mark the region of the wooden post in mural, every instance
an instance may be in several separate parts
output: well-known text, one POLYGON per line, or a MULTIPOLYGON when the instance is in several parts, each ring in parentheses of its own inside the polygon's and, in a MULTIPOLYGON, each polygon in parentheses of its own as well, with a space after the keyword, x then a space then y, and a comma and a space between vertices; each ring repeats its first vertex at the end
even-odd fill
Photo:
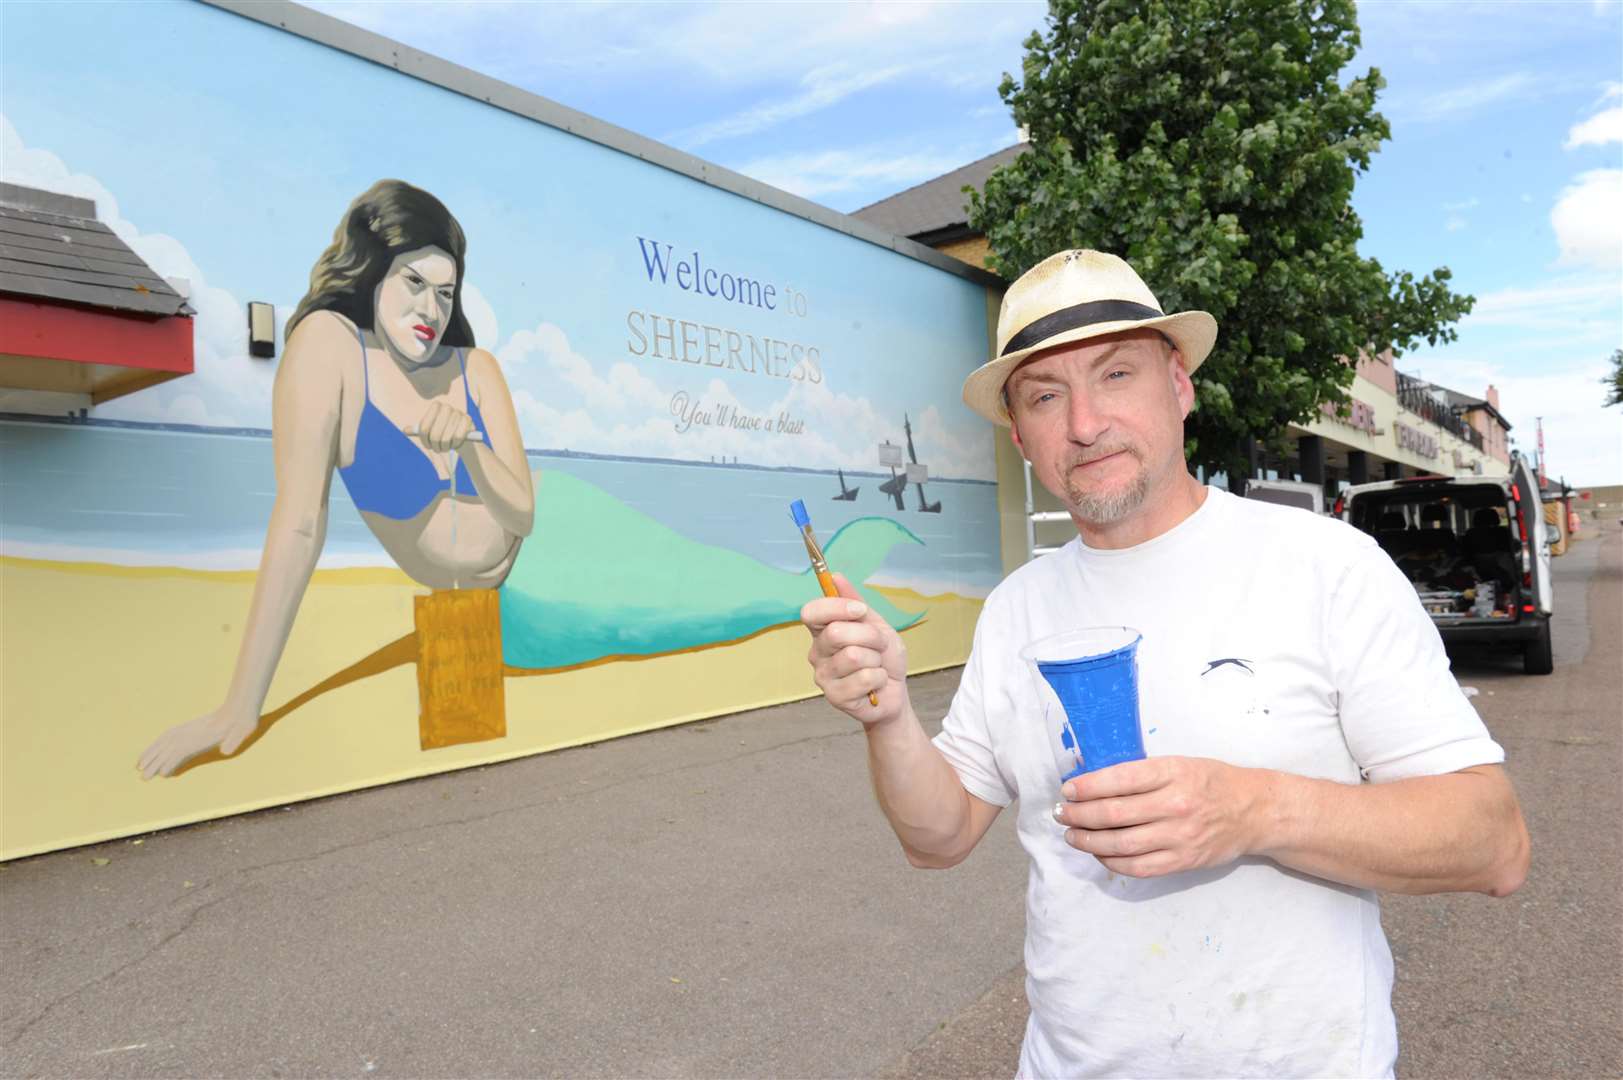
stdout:
POLYGON ((420 746, 424 750, 505 737, 504 673, 498 591, 494 589, 468 590, 440 590, 415 598, 415 623, 419 645, 418 674, 420 710, 419 723, 420 746))

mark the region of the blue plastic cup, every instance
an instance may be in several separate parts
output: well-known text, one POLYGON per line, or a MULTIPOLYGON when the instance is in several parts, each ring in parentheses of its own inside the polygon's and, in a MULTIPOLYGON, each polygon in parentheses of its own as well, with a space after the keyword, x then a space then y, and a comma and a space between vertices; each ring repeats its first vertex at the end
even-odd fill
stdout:
POLYGON ((1062 783, 1080 774, 1146 757, 1139 717, 1136 650, 1143 636, 1129 627, 1091 627, 1042 638, 1027 646, 1020 654, 1030 668, 1044 707, 1044 722, 1062 783))

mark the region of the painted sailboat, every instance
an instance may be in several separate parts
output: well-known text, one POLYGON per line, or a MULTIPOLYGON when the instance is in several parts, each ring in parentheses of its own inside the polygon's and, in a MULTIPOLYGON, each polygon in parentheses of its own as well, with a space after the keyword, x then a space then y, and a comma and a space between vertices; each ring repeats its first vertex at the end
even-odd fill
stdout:
POLYGON ((904 511, 906 507, 903 497, 908 481, 906 471, 900 471, 905 461, 902 448, 886 440, 878 446, 880 465, 889 468, 892 474, 890 478, 879 485, 879 490, 893 499, 896 511, 904 511))
POLYGON ((919 504, 917 508, 920 512, 931 513, 941 513, 941 501, 931 502, 927 501, 924 489, 924 484, 928 478, 927 466, 918 462, 912 438, 909 418, 904 413, 904 430, 906 437, 909 461, 906 467, 906 480, 916 486, 919 504))
POLYGON ((905 456, 902 448, 886 440, 878 446, 880 464, 890 469, 891 478, 879 485, 879 490, 893 499, 897 512, 908 509, 904 497, 909 484, 916 486, 918 498, 917 512, 941 513, 940 501, 930 502, 926 497, 924 486, 929 477, 927 465, 919 462, 912 437, 910 418, 904 413, 904 430, 906 442, 905 456))
POLYGON ((832 496, 833 500, 838 501, 854 501, 861 487, 848 487, 845 482, 843 476, 843 470, 837 469, 841 489, 839 494, 832 496))

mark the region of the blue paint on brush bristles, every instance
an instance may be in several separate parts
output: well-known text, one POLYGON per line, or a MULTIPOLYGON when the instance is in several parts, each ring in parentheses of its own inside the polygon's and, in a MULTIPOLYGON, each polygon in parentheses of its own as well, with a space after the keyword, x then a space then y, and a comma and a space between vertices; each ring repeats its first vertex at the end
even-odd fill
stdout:
POLYGON ((791 504, 791 514, 795 522, 798 527, 804 528, 810 525, 809 515, 802 500, 796 499, 791 504))

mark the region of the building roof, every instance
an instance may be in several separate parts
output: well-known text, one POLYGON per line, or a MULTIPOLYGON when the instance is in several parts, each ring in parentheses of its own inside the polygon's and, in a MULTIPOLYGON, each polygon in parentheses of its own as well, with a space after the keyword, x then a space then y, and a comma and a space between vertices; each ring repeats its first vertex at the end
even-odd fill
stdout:
POLYGON ((1464 414, 1480 409, 1484 410, 1508 432, 1513 425, 1486 399, 1471 396, 1417 377, 1398 372, 1398 379, 1413 385, 1416 389, 1428 390, 1438 397, 1455 414, 1464 414))
POLYGON ((851 216, 897 235, 924 241, 954 239, 953 233, 967 234, 968 204, 962 189, 967 186, 980 190, 993 170, 1015 159, 1029 147, 1022 142, 852 212, 851 216))
POLYGON ((1507 431, 1513 427, 1494 405, 1485 399, 1472 397, 1442 387, 1452 408, 1461 413, 1468 413, 1478 410, 1484 410, 1507 431))
POLYGON ((95 204, 90 200, 0 182, 0 292, 35 299, 161 316, 192 313, 184 298, 104 224, 96 220, 95 204))
POLYGON ((1485 399, 1473 397, 1437 384, 1431 384, 1434 389, 1441 393, 1451 408, 1462 410, 1472 407, 1487 405, 1485 399))

